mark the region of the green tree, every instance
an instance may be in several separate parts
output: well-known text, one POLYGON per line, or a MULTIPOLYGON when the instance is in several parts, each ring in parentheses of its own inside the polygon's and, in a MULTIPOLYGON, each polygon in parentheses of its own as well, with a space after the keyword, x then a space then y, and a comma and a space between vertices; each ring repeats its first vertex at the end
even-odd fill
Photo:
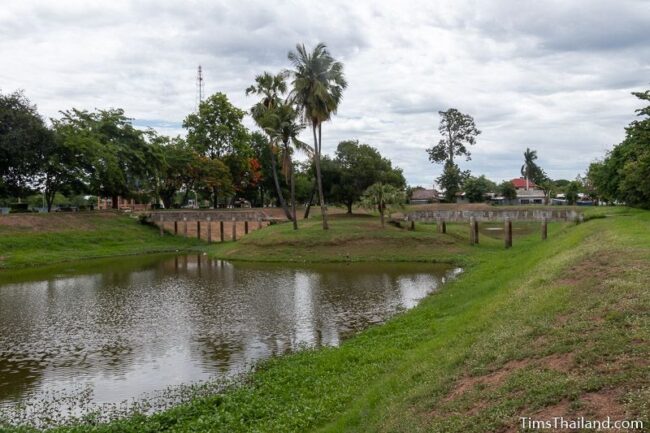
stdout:
POLYGON ((391 185, 378 182, 368 187, 364 194, 361 201, 362 206, 368 209, 377 209, 380 215, 381 226, 385 227, 385 219, 384 215, 386 210, 396 206, 402 206, 405 202, 406 198, 403 190, 397 188, 391 185))
POLYGON ((468 176, 463 183, 463 188, 466 198, 472 203, 485 202, 489 192, 493 192, 497 189, 495 183, 485 177, 485 175, 482 175, 478 177, 468 176))
POLYGON ((130 119, 126 117, 122 109, 97 110, 92 112, 73 109, 62 113, 62 118, 57 121, 57 128, 65 133, 66 141, 83 143, 83 165, 89 174, 89 190, 94 192, 101 196, 112 197, 112 208, 117 208, 117 196, 131 197, 135 191, 140 191, 144 179, 148 176, 152 168, 150 164, 151 148, 144 138, 143 132, 133 127, 130 119))
MULTIPOLYGON (((251 115, 258 126, 265 131, 274 125, 268 124, 274 120, 273 113, 283 102, 282 95, 287 91, 286 78, 287 73, 280 73, 275 75, 266 72, 255 77, 255 84, 250 86, 246 90, 246 96, 253 94, 263 98, 251 108, 251 115)), ((289 210, 281 188, 277 170, 277 158, 278 148, 274 140, 267 140, 270 151, 267 156, 271 164, 270 170, 279 202, 289 220, 294 218, 289 210)))
MULTIPOLYGON (((252 155, 252 150, 250 146, 250 137, 247 130, 242 123, 245 112, 232 105, 224 93, 216 93, 208 98, 199 105, 198 112, 188 115, 183 123, 183 127, 187 129, 187 140, 190 146, 200 154, 204 155, 211 159, 219 159, 231 169, 231 176, 236 183, 239 177, 244 181, 248 161, 252 155)), ((219 190, 216 186, 213 192, 213 206, 218 208, 218 196, 219 190)))
POLYGON ((454 162, 454 156, 465 156, 467 160, 470 160, 471 154, 469 150, 469 146, 474 145, 477 137, 481 132, 476 126, 474 120, 470 115, 464 114, 454 108, 451 108, 446 111, 438 111, 441 117, 440 124, 438 129, 442 137, 438 144, 428 149, 429 158, 433 163, 454 162))
POLYGON ((530 149, 528 147, 524 153, 524 163, 521 168, 521 174, 526 180, 528 190, 528 182, 532 180, 535 184, 540 185, 547 178, 544 172, 536 163, 538 157, 536 151, 530 149))
POLYGON ((35 188, 34 178, 42 168, 43 160, 55 144, 53 134, 46 126, 43 120, 38 113, 36 106, 29 101, 22 92, 16 92, 6 95, 0 94, 0 196, 7 196, 24 197, 35 188))
POLYGON ((566 200, 569 205, 574 205, 577 201, 578 195, 581 191, 581 183, 577 181, 571 181, 566 187, 565 192, 566 200))
POLYGON ((343 91, 347 86, 343 71, 343 64, 335 60, 328 51, 325 44, 319 43, 311 52, 307 52, 305 45, 297 44, 295 52, 290 52, 288 57, 294 69, 290 71, 292 78, 292 90, 290 96, 302 112, 305 119, 311 123, 314 143, 313 150, 313 156, 323 221, 323 229, 328 229, 327 209, 325 199, 320 165, 322 145, 322 123, 331 119, 332 115, 336 113, 342 98, 343 91))
POLYGON ((504 181, 499 185, 498 190, 500 195, 506 200, 511 201, 517 199, 517 194, 515 186, 513 185, 511 181, 504 181))
POLYGON ((460 192, 460 187, 461 186, 468 174, 461 171, 457 164, 456 164, 451 161, 446 161, 443 172, 436 180, 438 184, 444 191, 444 197, 446 202, 455 203, 457 194, 460 192))
POLYGON ((268 113, 268 120, 263 121, 266 126, 265 130, 268 134, 272 142, 281 146, 282 158, 282 171, 285 175, 285 179, 289 179, 291 199, 291 216, 294 230, 298 229, 296 209, 295 173, 292 155, 295 151, 303 151, 310 155, 311 150, 307 144, 299 140, 298 136, 305 127, 305 125, 299 121, 299 113, 290 105, 285 103, 281 103, 268 113))
MULTIPOLYGON (((609 201, 623 202, 630 206, 645 208, 650 208, 650 105, 635 111, 641 118, 631 122, 626 129, 625 139, 608 153, 603 161, 592 164, 588 172, 587 177, 598 195, 609 201)), ((650 102, 650 90, 643 92, 634 92, 633 95, 643 101, 650 102)))
POLYGON ((346 205, 348 214, 352 214, 352 207, 354 203, 359 201, 368 187, 378 182, 389 184, 401 189, 405 187, 406 183, 401 169, 393 168, 390 160, 382 157, 376 149, 366 144, 360 144, 358 140, 349 140, 340 142, 337 148, 334 162, 340 165, 340 181, 332 187, 331 194, 335 200, 346 205))

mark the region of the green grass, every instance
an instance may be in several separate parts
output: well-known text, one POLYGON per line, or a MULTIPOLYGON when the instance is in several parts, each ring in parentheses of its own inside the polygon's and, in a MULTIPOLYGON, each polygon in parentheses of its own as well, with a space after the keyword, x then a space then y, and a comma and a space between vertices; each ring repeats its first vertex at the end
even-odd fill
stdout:
POLYGON ((0 224, 0 269, 9 269, 48 265, 61 262, 75 261, 83 259, 162 252, 199 248, 205 244, 192 239, 170 236, 160 237, 157 228, 141 224, 133 217, 114 214, 90 214, 42 215, 30 215, 37 229, 20 226, 16 227, 0 224))
POLYGON ((58 432, 149 432, 160 431, 205 432, 470 432, 515 431, 521 416, 543 419, 558 416, 645 420, 647 428, 650 403, 650 289, 650 212, 610 208, 590 210, 589 215, 609 215, 580 224, 551 224, 548 241, 541 241, 534 225, 522 225, 512 250, 505 250, 497 234, 482 234, 479 246, 468 246, 465 225, 451 225, 448 236, 436 234, 433 226, 420 224, 413 233, 395 228, 379 229, 374 219, 334 218, 331 232, 321 232, 316 221, 304 224, 304 229, 295 234, 287 224, 254 233, 237 244, 215 245, 208 250, 214 255, 247 260, 442 260, 450 257, 461 260, 468 271, 416 307, 383 325, 368 329, 337 348, 310 350, 265 361, 241 384, 213 397, 196 399, 190 403, 150 417, 136 416, 104 425, 63 427, 58 432))

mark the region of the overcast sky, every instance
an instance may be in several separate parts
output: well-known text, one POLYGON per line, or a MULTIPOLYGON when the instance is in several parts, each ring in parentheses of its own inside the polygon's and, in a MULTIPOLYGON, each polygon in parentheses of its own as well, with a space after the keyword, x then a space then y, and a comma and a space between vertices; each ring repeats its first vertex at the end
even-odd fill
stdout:
POLYGON ((239 107, 247 110, 255 101, 243 91, 264 70, 275 72, 288 67, 287 54, 298 42, 311 46, 323 40, 334 56, 344 62, 348 87, 336 118, 323 127, 324 152, 332 154, 339 140, 354 138, 377 148, 403 170, 410 185, 431 185, 442 168, 429 162, 425 149, 438 141, 439 111, 452 107, 473 116, 482 133, 472 151, 472 162, 461 162, 461 168, 499 180, 518 176, 525 148, 537 149, 540 164, 552 178, 573 178, 624 136, 624 128, 640 105, 629 92, 650 89, 650 0, 472 1, 268 1, 54 1, 0 0, 0 91, 7 93, 21 88, 45 117, 52 117, 66 108, 123 108, 139 127, 150 126, 166 134, 183 134, 181 120, 195 108, 197 65, 203 66, 206 93, 223 92, 239 107))

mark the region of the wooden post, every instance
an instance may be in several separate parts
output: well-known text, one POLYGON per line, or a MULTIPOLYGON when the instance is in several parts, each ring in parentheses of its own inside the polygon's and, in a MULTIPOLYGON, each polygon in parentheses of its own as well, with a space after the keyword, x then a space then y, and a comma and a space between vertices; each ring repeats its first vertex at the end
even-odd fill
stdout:
POLYGON ((232 240, 235 241, 236 241, 236 219, 234 218, 232 218, 232 240))
POLYGON ((224 242, 224 222, 222 219, 220 222, 220 241, 223 242, 224 242))
POLYGON ((411 220, 410 226, 410 230, 413 231, 415 230, 415 221, 413 220, 411 220))
POLYGON ((175 220, 174 223, 174 234, 177 235, 178 233, 178 221, 175 220))
POLYGON ((446 221, 443 219, 441 222, 441 233, 446 234, 446 221))
POLYGON ((163 215, 160 215, 159 219, 160 225, 160 236, 163 236, 164 234, 164 222, 163 215))
POLYGON ((247 220, 244 223, 245 234, 248 234, 249 230, 249 224, 247 220))
POLYGON ((188 230, 187 217, 183 217, 184 225, 184 237, 188 237, 188 230))
POLYGON ((474 224, 473 228, 474 234, 474 242, 475 244, 479 244, 479 224, 478 220, 474 219, 474 224))
POLYGON ((259 216, 257 220, 258 222, 258 229, 262 229, 263 227, 262 220, 259 216))
POLYGON ((512 221, 508 218, 506 218, 504 224, 504 234, 505 248, 511 248, 512 246, 512 221))
POLYGON ((541 231, 541 236, 542 240, 546 240, 547 238, 547 219, 545 216, 542 220, 541 231))
POLYGON ((197 239, 201 239, 201 224, 200 220, 197 220, 196 224, 197 232, 197 239))
POLYGON ((474 224, 475 222, 474 217, 470 217, 469 228, 469 241, 470 245, 474 245, 476 243, 475 240, 475 235, 474 224))
POLYGON ((211 217, 208 216, 207 219, 207 239, 208 243, 211 243, 212 241, 212 230, 211 217))

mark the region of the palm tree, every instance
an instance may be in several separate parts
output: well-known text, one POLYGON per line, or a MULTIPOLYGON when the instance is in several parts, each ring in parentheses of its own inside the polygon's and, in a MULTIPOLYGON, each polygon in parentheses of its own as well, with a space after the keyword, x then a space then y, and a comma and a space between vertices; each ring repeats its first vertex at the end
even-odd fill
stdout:
POLYGON ((406 199, 404 192, 391 185, 380 182, 377 182, 369 187, 364 194, 361 201, 362 206, 369 209, 377 209, 379 212, 382 229, 385 225, 385 221, 384 214, 386 209, 392 206, 402 206, 406 199))
POLYGON ((298 120, 299 114, 289 103, 280 103, 273 111, 269 112, 269 116, 266 121, 267 126, 265 129, 273 143, 281 144, 282 156, 282 171, 285 176, 285 179, 289 178, 291 195, 292 217, 294 230, 298 229, 296 209, 294 164, 291 156, 294 151, 301 150, 309 154, 311 150, 307 144, 299 140, 298 136, 305 127, 303 123, 298 120))
MULTIPOLYGON (((281 95, 287 91, 286 78, 286 73, 280 73, 276 75, 266 72, 255 77, 255 84, 250 86, 246 90, 246 95, 255 94, 263 97, 262 99, 252 107, 250 111, 253 118, 260 128, 266 130, 267 125, 266 123, 270 117, 269 115, 282 101, 281 95)), ((278 150, 271 139, 269 143, 271 158, 272 173, 275 186, 279 201, 288 219, 292 219, 291 213, 284 198, 278 177, 277 170, 276 155, 278 150)))
POLYGON ((540 170, 535 161, 537 158, 537 152, 534 150, 530 150, 528 147, 524 153, 524 163, 521 168, 521 174, 525 177, 526 181, 526 190, 530 189, 529 188, 529 180, 540 170))
POLYGON ((337 61, 331 56, 324 43, 320 43, 309 53, 303 44, 297 44, 295 52, 291 52, 287 55, 294 69, 290 71, 293 78, 290 96, 302 112, 304 119, 311 124, 314 142, 313 155, 320 203, 323 221, 323 229, 328 230, 327 209, 323 189, 320 162, 322 139, 322 123, 331 119, 332 115, 336 113, 342 98, 342 94, 347 85, 343 72, 343 64, 337 61))

